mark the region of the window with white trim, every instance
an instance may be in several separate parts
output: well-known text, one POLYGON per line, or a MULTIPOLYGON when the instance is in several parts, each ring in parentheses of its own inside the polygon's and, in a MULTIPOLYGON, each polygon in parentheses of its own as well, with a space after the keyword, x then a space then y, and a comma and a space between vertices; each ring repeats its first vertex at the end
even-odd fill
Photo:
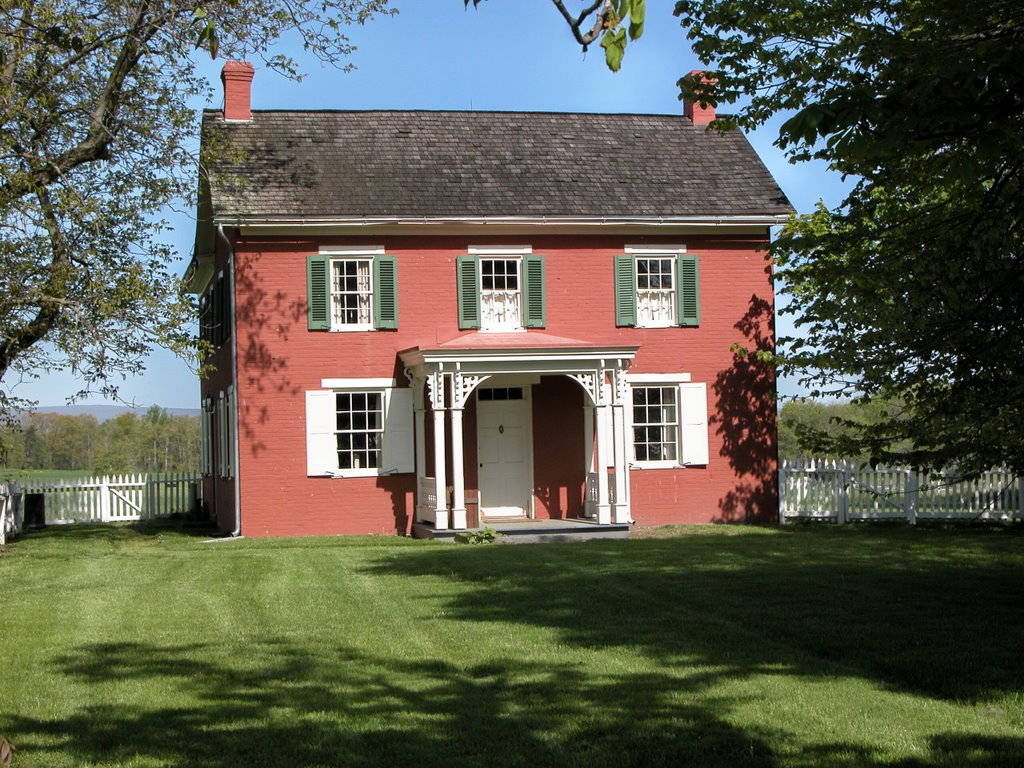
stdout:
POLYGON ((695 255, 686 253, 685 246, 627 246, 625 255, 615 256, 614 265, 616 326, 623 327, 667 328, 673 326, 700 326, 699 258, 695 255))
POLYGON ((545 260, 543 255, 533 254, 531 246, 470 246, 468 255, 458 257, 456 274, 459 318, 459 328, 498 332, 520 331, 529 328, 540 328, 546 326, 545 277, 545 260))
POLYGON ((214 406, 211 398, 204 398, 202 402, 201 416, 201 474, 208 476, 213 474, 213 418, 214 406))
POLYGON ((668 327, 676 324, 676 258, 637 257, 636 262, 637 298, 637 325, 643 327, 668 327))
POLYGON ((373 300, 372 260, 367 258, 349 259, 330 259, 331 279, 330 304, 331 308, 331 330, 349 329, 354 330, 368 330, 373 328, 372 318, 373 300))
POLYGON ((519 330, 523 327, 521 314, 522 298, 520 279, 520 258, 480 258, 480 285, 481 331, 498 331, 519 330))
POLYGON ((340 470, 377 469, 381 468, 381 449, 383 444, 384 422, 384 393, 377 391, 347 391, 335 393, 337 465, 340 470))
POLYGON ((322 385, 330 388, 306 391, 307 476, 351 477, 387 475, 414 471, 414 457, 412 391, 407 388, 397 388, 391 379, 324 379, 322 385))
POLYGON ((307 280, 308 328, 312 331, 362 331, 378 329, 398 329, 397 257, 385 253, 382 246, 322 246, 318 254, 307 256, 307 280))
POLYGON ((627 410, 633 442, 633 459, 637 468, 674 468, 697 465, 707 465, 709 458, 707 401, 706 383, 691 383, 688 374, 630 374, 630 406, 627 410))
POLYGON ((678 389, 673 386, 634 386, 632 390, 632 410, 635 459, 639 462, 676 462, 678 445, 678 405, 677 401, 678 389))
POLYGON ((227 388, 226 392, 221 392, 220 397, 215 406, 218 436, 218 475, 223 478, 234 478, 234 473, 235 411, 235 396, 233 385, 227 388))

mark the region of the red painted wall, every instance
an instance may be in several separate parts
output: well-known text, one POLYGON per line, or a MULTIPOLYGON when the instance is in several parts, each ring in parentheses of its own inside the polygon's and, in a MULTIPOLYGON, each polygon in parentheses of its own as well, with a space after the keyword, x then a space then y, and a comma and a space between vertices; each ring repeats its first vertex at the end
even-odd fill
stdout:
MULTIPOLYGON (((359 238, 291 238, 239 239, 235 247, 242 531, 246 536, 408 532, 413 516, 414 475, 336 479, 306 477, 304 391, 321 388, 321 378, 391 377, 406 384, 397 352, 418 345, 434 345, 458 335, 455 274, 456 258, 471 244, 528 244, 546 257, 548 326, 542 332, 604 344, 640 344, 632 372, 689 372, 693 381, 708 383, 710 462, 707 468, 632 471, 633 516, 639 524, 774 519, 777 513, 774 378, 750 363, 735 360, 729 346, 736 342, 752 347, 773 345, 773 297, 770 275, 758 238, 598 236, 403 237, 370 235, 359 238), (399 259, 399 330, 340 333, 310 332, 306 326, 306 258, 322 244, 382 245, 399 259), (702 325, 698 328, 646 329, 614 328, 613 258, 628 243, 682 243, 700 257, 702 325)), ((535 505, 538 517, 577 516, 582 504, 582 396, 574 381, 546 378, 534 388, 535 505), (562 408, 562 398, 571 398, 572 408, 562 408)), ((475 426, 467 410, 467 487, 475 487, 475 426)))

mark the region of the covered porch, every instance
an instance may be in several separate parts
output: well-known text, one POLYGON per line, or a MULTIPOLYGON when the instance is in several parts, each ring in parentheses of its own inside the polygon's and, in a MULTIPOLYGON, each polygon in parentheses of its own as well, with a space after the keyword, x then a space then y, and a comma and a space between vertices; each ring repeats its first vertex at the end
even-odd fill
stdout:
POLYGON ((628 405, 627 371, 637 351, 637 346, 607 346, 535 332, 523 333, 472 333, 435 346, 418 346, 398 353, 414 391, 416 488, 414 534, 462 531, 487 526, 511 525, 516 532, 526 523, 580 524, 584 533, 593 531, 595 526, 625 526, 630 523, 628 405), (549 521, 546 497, 554 479, 572 494, 577 487, 580 499, 549 521))

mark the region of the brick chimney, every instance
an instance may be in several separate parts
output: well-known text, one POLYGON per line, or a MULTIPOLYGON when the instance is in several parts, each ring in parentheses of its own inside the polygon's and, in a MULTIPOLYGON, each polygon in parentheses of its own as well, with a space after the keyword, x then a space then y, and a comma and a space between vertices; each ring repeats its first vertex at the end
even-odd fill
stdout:
MULTIPOLYGON (((705 126, 716 119, 716 107, 710 104, 706 107, 701 106, 699 102, 692 102, 688 100, 684 100, 684 116, 690 118, 693 124, 699 126, 705 126)), ((692 70, 686 77, 689 79, 699 77, 701 84, 716 85, 718 79, 707 78, 705 72, 701 70, 692 70)))
POLYGON ((251 121, 251 84, 255 70, 253 65, 247 62, 229 61, 224 65, 221 76, 224 88, 224 119, 228 121, 251 121))

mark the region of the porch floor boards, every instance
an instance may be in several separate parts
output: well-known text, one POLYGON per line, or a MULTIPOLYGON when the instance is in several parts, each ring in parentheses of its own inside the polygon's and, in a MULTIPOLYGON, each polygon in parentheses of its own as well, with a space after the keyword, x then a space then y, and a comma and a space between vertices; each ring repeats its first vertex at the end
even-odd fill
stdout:
POLYGON ((479 527, 465 530, 435 529, 428 523, 413 523, 412 532, 413 538, 424 538, 445 541, 455 541, 457 534, 483 530, 487 526, 500 533, 499 543, 530 543, 579 541, 597 539, 628 539, 630 526, 626 524, 600 524, 584 519, 520 520, 490 521, 479 527))

